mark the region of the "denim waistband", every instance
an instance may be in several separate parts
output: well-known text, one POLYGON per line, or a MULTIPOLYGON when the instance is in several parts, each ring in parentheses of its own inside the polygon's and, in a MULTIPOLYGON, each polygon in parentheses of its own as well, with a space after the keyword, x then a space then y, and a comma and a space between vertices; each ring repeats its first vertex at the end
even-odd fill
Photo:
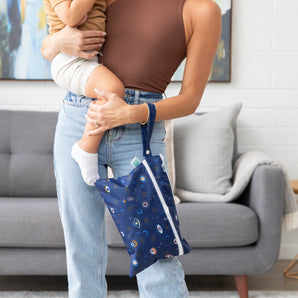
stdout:
MULTIPOLYGON (((144 91, 129 89, 125 89, 125 94, 124 101, 128 103, 129 104, 135 105, 148 102, 156 102, 164 98, 162 93, 144 91)), ((67 92, 64 99, 66 101, 74 103, 81 105, 88 105, 93 101, 97 99, 85 97, 87 96, 74 94, 70 92, 67 92)))
POLYGON ((150 92, 137 90, 129 89, 125 89, 125 94, 124 101, 129 104, 135 105, 144 103, 149 102, 153 103, 163 99, 163 94, 155 92, 150 92))

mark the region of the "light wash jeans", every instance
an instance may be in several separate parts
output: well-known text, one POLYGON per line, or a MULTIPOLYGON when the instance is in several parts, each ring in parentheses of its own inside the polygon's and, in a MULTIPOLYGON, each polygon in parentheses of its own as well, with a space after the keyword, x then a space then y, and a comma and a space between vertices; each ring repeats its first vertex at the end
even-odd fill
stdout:
MULTIPOLYGON (((86 121, 84 116, 92 99, 67 93, 60 110, 56 130, 54 148, 54 162, 57 187, 59 210, 63 227, 66 249, 66 254, 69 298, 101 298, 106 297, 107 287, 105 276, 107 261, 107 248, 104 217, 105 207, 103 200, 95 187, 88 186, 83 181, 78 164, 73 160, 70 153, 72 145, 82 137, 86 121)), ((142 161, 142 146, 141 129, 139 124, 128 124, 107 131, 102 139, 98 152, 99 157, 98 164, 100 178, 107 178, 107 165, 112 168, 114 176, 122 176, 128 174, 132 169, 131 160, 135 157, 142 161)), ((176 257, 159 261, 137 275, 140 298, 181 298, 188 297, 188 291, 184 279, 184 272, 179 260, 176 257)), ((141 104, 147 102, 156 102, 162 99, 162 95, 158 93, 136 91, 127 89, 125 99, 128 104, 141 104)), ((151 150, 154 155, 161 153, 165 156, 165 145, 164 141, 165 135, 164 122, 156 122, 151 141, 151 150)))

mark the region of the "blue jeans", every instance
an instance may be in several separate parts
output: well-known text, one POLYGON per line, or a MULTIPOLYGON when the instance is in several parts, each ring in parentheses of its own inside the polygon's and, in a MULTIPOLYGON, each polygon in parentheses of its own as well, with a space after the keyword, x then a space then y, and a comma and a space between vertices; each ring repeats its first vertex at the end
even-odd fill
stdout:
MULTIPOLYGON (((67 93, 60 110, 56 130, 54 148, 54 163, 57 187, 59 210, 63 227, 66 249, 67 272, 70 298, 101 298, 106 297, 107 287, 105 276, 107 261, 107 248, 104 217, 105 205, 99 193, 96 188, 84 184, 78 164, 73 160, 70 153, 72 145, 82 137, 86 122, 84 115, 87 113, 89 105, 92 99, 67 93)), ((108 130, 103 137, 98 150, 98 170, 101 178, 107 178, 107 166, 112 168, 114 176, 124 176, 132 169, 131 160, 136 156, 139 160, 143 160, 141 129, 139 124, 128 124, 108 130)), ((137 275, 140 298, 179 298, 188 297, 188 293, 184 278, 184 272, 179 260, 176 257, 159 261, 137 275)), ((124 100, 129 104, 141 104, 147 102, 156 102, 162 99, 162 95, 158 93, 144 92, 127 89, 124 100)), ((161 153, 165 156, 165 145, 164 141, 165 135, 164 122, 156 122, 151 141, 151 150, 154 155, 161 153)))

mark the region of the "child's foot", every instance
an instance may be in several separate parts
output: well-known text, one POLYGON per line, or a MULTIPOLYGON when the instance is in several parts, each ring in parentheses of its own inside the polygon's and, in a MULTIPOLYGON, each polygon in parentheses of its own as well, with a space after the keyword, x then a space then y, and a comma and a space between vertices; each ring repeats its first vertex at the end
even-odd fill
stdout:
POLYGON ((94 185, 95 180, 99 179, 98 168, 98 154, 96 153, 91 153, 87 152, 80 148, 78 144, 77 143, 73 145, 72 149, 71 154, 74 159, 79 165, 83 179, 85 183, 91 186, 95 186, 94 185))

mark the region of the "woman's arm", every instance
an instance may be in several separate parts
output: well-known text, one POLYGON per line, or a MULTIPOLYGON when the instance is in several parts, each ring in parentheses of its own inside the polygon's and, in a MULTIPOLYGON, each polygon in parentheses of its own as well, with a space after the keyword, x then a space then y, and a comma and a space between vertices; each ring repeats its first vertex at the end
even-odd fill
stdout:
POLYGON ((43 40, 41 50, 42 56, 46 59, 51 61, 60 51, 70 55, 82 57, 88 59, 94 57, 98 52, 101 48, 105 40, 104 37, 107 34, 104 32, 95 30, 91 31, 82 31, 74 27, 67 26, 55 34, 47 35, 43 40), (84 52, 86 51, 93 51, 91 52, 84 52))
MULTIPOLYGON (((194 112, 197 108, 201 100, 210 72, 221 34, 221 12, 219 6, 211 0, 186 0, 184 6, 183 13, 186 31, 187 41, 187 56, 181 89, 179 95, 155 103, 157 112, 156 117, 157 121, 172 119, 185 116, 194 112)), ((101 105, 90 105, 87 119, 92 123, 96 120, 101 126, 89 134, 95 135, 113 127, 125 124, 141 122, 146 121, 148 113, 146 105, 128 105, 122 100, 115 95, 105 91, 101 91, 99 95, 108 99, 108 103, 101 105)))
POLYGON ((73 0, 71 1, 64 1, 60 3, 54 7, 54 10, 63 23, 72 27, 77 25, 82 22, 82 21, 93 6, 95 1, 96 0, 73 0))
POLYGON ((210 0, 205 0, 201 1, 195 0, 186 0, 184 10, 184 15, 186 30, 186 35, 189 35, 187 46, 187 55, 181 89, 179 95, 174 97, 169 98, 156 103, 157 110, 156 121, 163 120, 172 119, 185 116, 195 112, 200 102, 207 83, 213 62, 220 39, 221 31, 221 10, 217 4, 210 0))

